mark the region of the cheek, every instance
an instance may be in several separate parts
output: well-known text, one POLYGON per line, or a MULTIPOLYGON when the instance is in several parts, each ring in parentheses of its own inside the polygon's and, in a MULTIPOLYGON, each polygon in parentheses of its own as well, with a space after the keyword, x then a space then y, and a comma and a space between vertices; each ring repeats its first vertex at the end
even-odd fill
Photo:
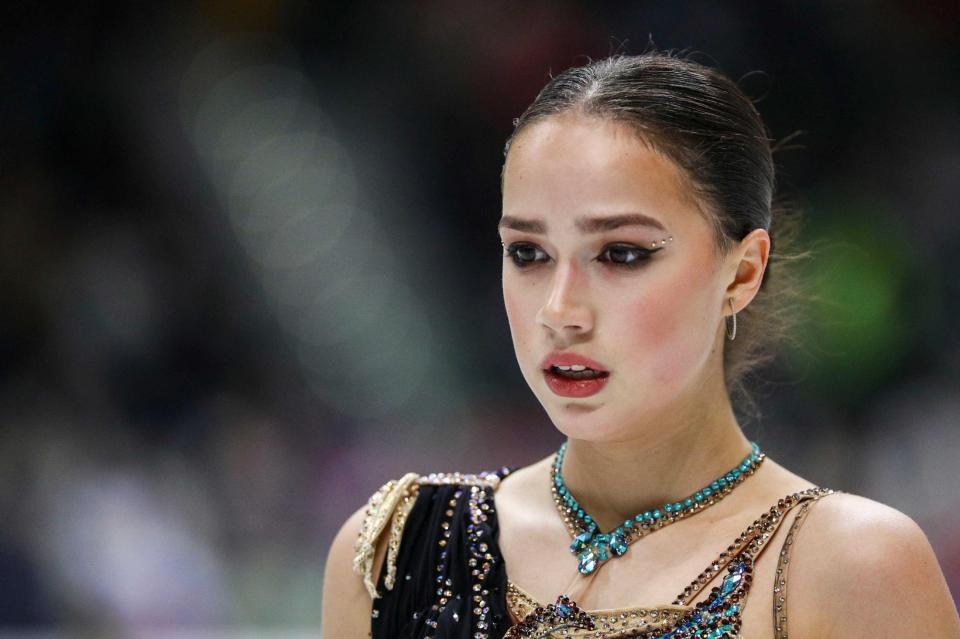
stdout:
POLYGON ((634 300, 623 316, 631 318, 629 326, 624 327, 623 332, 631 342, 629 352, 635 355, 632 364, 646 371, 654 383, 667 385, 681 383, 697 373, 709 355, 712 342, 712 333, 708 325, 707 298, 702 283, 689 278, 675 278, 648 292, 642 299, 634 300))
POLYGON ((536 311, 534 291, 529 287, 520 287, 516 283, 505 277, 503 283, 503 294, 506 313, 514 345, 519 354, 525 344, 529 342, 527 332, 533 329, 536 311))

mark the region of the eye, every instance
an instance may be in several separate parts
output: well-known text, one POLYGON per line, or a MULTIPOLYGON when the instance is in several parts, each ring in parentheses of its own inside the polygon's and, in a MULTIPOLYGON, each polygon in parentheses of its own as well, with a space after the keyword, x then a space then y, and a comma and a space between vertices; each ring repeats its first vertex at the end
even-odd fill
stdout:
POLYGON ((543 259, 538 259, 538 256, 549 258, 544 251, 535 245, 527 243, 514 243, 507 247, 505 257, 511 258, 515 265, 519 268, 526 268, 537 262, 547 261, 543 259))
POLYGON ((616 267, 631 268, 636 268, 640 266, 649 259, 651 255, 662 248, 653 249, 649 249, 632 245, 608 245, 596 259, 601 262, 610 263, 616 267))

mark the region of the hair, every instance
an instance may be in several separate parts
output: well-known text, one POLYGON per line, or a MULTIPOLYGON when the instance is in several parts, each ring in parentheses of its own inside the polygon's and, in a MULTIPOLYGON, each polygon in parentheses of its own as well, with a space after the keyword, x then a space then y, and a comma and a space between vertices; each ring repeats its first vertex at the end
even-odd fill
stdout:
POLYGON ((677 164, 699 210, 713 228, 717 253, 722 256, 754 229, 765 228, 771 237, 770 255, 758 294, 738 315, 736 340, 724 340, 724 377, 728 391, 742 413, 759 414, 745 382, 749 375, 775 358, 779 343, 790 335, 793 302, 801 295, 791 263, 807 255, 789 252, 799 228, 799 212, 786 204, 774 202, 776 183, 770 135, 753 103, 733 81, 719 71, 668 52, 653 51, 634 56, 616 55, 564 71, 551 79, 514 123, 514 130, 503 150, 506 159, 512 140, 528 126, 549 117, 565 113, 615 120, 631 125, 643 143, 677 164))

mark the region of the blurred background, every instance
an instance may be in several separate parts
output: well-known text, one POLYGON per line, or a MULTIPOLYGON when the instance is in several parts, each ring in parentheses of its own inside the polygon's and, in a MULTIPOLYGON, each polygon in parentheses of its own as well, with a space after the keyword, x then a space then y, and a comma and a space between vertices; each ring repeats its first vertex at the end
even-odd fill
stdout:
POLYGON ((475 471, 532 463, 561 443, 516 366, 500 292, 499 171, 511 125, 553 72, 613 53, 688 47, 741 83, 778 139, 802 131, 777 158, 782 194, 806 211, 805 243, 824 247, 805 267, 812 287, 828 303, 811 309, 798 340, 754 389, 762 414, 744 426, 772 457, 822 485, 867 495, 908 513, 927 531, 955 597, 960 595, 960 333, 956 330, 960 301, 960 117, 960 6, 956 1, 843 3, 497 2, 326 3, 209 0, 200 2, 80 3, 54 11, 35 3, 7 3, 2 21, 0 120, 0 625, 3 636, 317 636, 325 555, 339 524, 381 484, 408 471, 475 471))

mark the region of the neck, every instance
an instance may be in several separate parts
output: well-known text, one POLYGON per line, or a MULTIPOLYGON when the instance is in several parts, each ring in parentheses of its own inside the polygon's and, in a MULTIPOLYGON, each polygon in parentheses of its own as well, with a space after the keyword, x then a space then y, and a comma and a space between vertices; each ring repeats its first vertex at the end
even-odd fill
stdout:
POLYGON ((658 419, 655 427, 637 429, 641 436, 625 441, 603 442, 569 439, 562 469, 563 480, 584 509, 590 514, 604 532, 611 530, 636 514, 687 497, 740 463, 750 453, 750 443, 743 434, 727 401, 725 411, 702 411, 698 418, 678 418, 671 424, 658 419))

